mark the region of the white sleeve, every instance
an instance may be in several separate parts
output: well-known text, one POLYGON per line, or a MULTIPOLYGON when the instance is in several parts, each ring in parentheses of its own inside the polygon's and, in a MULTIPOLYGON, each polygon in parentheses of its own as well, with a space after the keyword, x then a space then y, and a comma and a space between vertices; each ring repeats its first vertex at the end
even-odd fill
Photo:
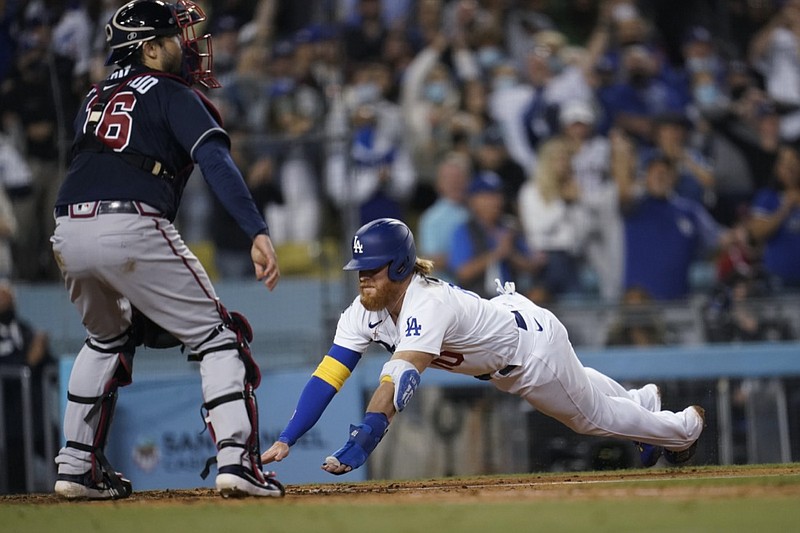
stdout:
POLYGON ((7 195, 4 188, 0 186, 0 222, 6 225, 9 234, 5 239, 13 239, 17 234, 18 227, 17 220, 15 216, 12 204, 7 195))
POLYGON ((378 171, 374 168, 362 168, 348 167, 347 153, 334 153, 327 160, 326 189, 329 196, 335 203, 339 207, 362 203, 372 196, 379 186, 378 171))
POLYGON ((408 199, 413 192, 416 182, 416 173, 411 156, 405 145, 398 145, 396 151, 395 158, 391 167, 391 182, 390 184, 393 195, 397 198, 404 200, 408 199))
POLYGON ((0 173, 0 181, 6 189, 11 188, 23 187, 30 185, 32 180, 32 173, 28 164, 22 155, 11 142, 8 137, 0 132, 0 162, 2 162, 4 168, 4 172, 0 173))
POLYGON ((481 73, 477 62, 473 53, 467 49, 459 49, 454 52, 453 57, 456 74, 459 80, 464 81, 475 80, 479 78, 481 73))
POLYGON ((333 343, 344 348, 352 350, 359 353, 364 353, 367 349, 370 343, 370 333, 365 324, 367 324, 366 311, 360 304, 357 297, 354 301, 341 315, 339 319, 333 343))
POLYGON ((439 52, 433 48, 429 47, 422 50, 409 64, 406 68, 401 85, 401 97, 400 101, 403 108, 404 114, 415 107, 422 98, 422 90, 425 78, 430 71, 435 65, 439 59, 439 52))
POLYGON ((396 348, 396 352, 405 351, 416 351, 430 354, 436 356, 440 355, 446 333, 455 319, 455 314, 452 309, 437 299, 430 299, 422 301, 417 301, 408 310, 404 309, 398 319, 398 327, 400 335, 400 340, 396 348))

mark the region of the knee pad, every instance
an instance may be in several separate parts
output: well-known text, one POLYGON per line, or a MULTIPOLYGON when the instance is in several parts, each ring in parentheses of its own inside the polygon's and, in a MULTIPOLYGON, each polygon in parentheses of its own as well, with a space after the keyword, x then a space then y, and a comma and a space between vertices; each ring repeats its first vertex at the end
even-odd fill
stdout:
POLYGON ((222 321, 188 356, 189 361, 202 361, 207 354, 232 349, 236 350, 245 366, 245 381, 253 385, 253 388, 257 388, 261 380, 260 370, 252 356, 250 345, 253 339, 253 330, 245 316, 237 312, 229 312, 222 304, 218 303, 218 310, 222 321), (226 330, 232 332, 236 338, 227 341, 213 343, 226 330))

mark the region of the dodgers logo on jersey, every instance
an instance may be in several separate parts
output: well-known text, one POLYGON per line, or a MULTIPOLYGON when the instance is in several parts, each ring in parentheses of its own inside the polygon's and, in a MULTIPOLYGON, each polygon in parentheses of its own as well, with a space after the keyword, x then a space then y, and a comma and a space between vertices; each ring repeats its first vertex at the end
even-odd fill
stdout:
POLYGON ((353 242, 353 253, 359 253, 357 254, 363 253, 363 246, 361 242, 360 241, 358 236, 355 236, 353 242))
POLYGON ((417 319, 414 317, 408 317, 406 324, 406 330, 405 335, 406 337, 415 336, 420 336, 420 330, 422 329, 422 325, 418 325, 417 319))

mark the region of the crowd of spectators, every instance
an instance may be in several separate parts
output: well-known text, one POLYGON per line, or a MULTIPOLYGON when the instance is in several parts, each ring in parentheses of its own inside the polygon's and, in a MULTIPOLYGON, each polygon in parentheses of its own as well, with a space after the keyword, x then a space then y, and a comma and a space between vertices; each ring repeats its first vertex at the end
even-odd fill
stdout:
MULTIPOLYGON (((770 291, 800 289, 800 0, 661 1, 655 0, 197 0, 209 16, 207 30, 214 36, 214 67, 223 88, 207 94, 220 109, 233 141, 235 158, 268 220, 276 245, 344 236, 351 227, 381 216, 401 217, 417 231, 419 249, 435 258, 439 275, 488 295, 492 279, 500 271, 542 304, 581 294, 617 304, 633 295, 652 301, 673 301, 692 295, 694 267, 705 264, 722 287, 758 277, 770 291)), ((57 278, 49 249, 52 199, 69 156, 72 116, 89 83, 106 77, 103 25, 122 0, 7 0, 0 4, 0 181, 0 218, 11 207, 14 221, 0 224, 0 245, 11 243, 14 278, 35 281, 57 278)), ((178 223, 203 225, 189 234, 214 242, 220 274, 229 278, 248 274, 241 258, 247 249, 218 206, 203 207, 203 195, 190 190, 178 223)))
MULTIPOLYGON (((800 290, 800 0, 194 0, 209 14, 205 29, 213 35, 214 68, 223 88, 206 93, 221 113, 231 137, 232 153, 259 208, 265 212, 276 246, 333 239, 342 245, 354 228, 376 217, 399 217, 414 229, 420 255, 434 260, 437 276, 489 297, 494 294, 494 278, 509 279, 541 305, 556 304, 571 297, 614 305, 618 317, 607 330, 606 344, 644 347, 670 343, 671 333, 661 314, 669 305, 705 290, 699 326, 708 342, 788 340, 799 334, 779 313, 765 314, 752 300, 800 290)), ((90 84, 108 76, 104 23, 127 0, 0 0, 0 280, 35 282, 59 280, 50 245, 53 201, 69 160, 74 115, 90 84)), ((188 241, 213 243, 214 272, 227 279, 251 276, 250 243, 221 205, 203 189, 200 175, 190 181, 177 223, 188 241)), ((50 360, 45 338, 14 317, 12 290, 0 282, 0 363, 38 367, 50 360)), ((10 490, 24 490, 24 476, 17 470, 10 490)))

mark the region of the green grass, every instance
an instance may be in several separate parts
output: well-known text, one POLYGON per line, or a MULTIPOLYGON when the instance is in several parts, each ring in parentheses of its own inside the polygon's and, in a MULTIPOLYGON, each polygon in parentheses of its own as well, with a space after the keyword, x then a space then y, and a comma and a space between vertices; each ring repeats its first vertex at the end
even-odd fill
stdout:
MULTIPOLYGON (((535 497, 520 497, 509 487, 484 498, 467 492, 419 493, 418 499, 388 494, 373 495, 362 501, 356 496, 339 495, 320 499, 294 495, 282 500, 239 500, 205 499, 183 502, 160 500, 36 504, 0 501, 0 532, 110 532, 114 533, 162 531, 199 533, 258 532, 424 533, 477 532, 481 533, 554 532, 672 533, 747 532, 765 533, 797 531, 800 523, 800 477, 795 466, 776 467, 775 474, 762 476, 746 467, 737 468, 735 477, 717 475, 714 468, 700 468, 690 477, 638 479, 625 476, 625 472, 603 473, 600 482, 591 482, 586 473, 567 476, 572 482, 535 490, 535 497), (465 494, 462 502, 457 494, 465 494)), ((547 481, 547 474, 536 481, 547 481)))
POLYGON ((651 533, 668 532, 751 532, 796 531, 800 518, 800 508, 796 500, 784 499, 769 500, 736 498, 724 501, 660 501, 656 499, 637 499, 630 501, 597 501, 470 504, 366 505, 320 505, 286 504, 274 501, 230 505, 226 503, 181 506, 177 507, 108 505, 4 506, 0 511, 0 530, 11 532, 43 532, 47 531, 80 532, 214 532, 259 531, 279 533, 316 532, 368 533, 385 532, 421 533, 442 532, 514 532, 521 531, 572 532, 622 532, 631 531, 651 533))

